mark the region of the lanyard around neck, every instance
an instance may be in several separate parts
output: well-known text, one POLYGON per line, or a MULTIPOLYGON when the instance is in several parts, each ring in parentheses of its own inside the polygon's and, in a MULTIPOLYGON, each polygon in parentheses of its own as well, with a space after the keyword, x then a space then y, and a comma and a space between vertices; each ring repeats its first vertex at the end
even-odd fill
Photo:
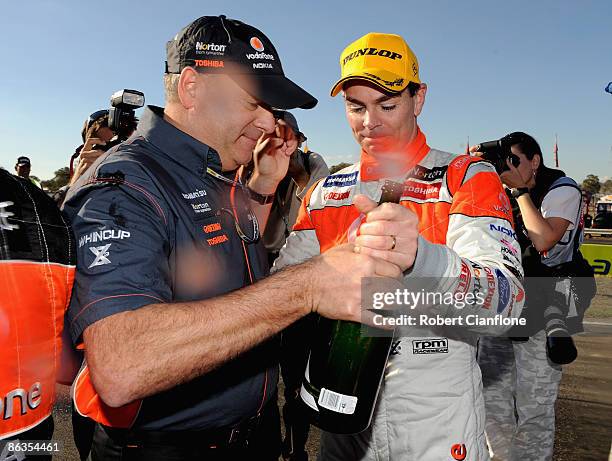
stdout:
POLYGON ((240 178, 239 170, 238 172, 237 170, 236 175, 234 180, 229 179, 226 177, 218 173, 208 166, 206 170, 208 175, 209 174, 215 178, 220 180, 234 187, 238 186, 243 187, 243 184, 240 178))

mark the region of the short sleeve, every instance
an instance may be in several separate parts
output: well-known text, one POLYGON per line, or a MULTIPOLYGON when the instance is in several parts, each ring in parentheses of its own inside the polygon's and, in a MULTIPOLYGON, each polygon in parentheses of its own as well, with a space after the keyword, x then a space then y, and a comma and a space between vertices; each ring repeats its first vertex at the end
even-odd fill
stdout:
POLYGON ((581 202, 581 195, 578 189, 572 186, 564 185, 553 189, 546 194, 542 202, 541 211, 544 218, 558 217, 565 219, 571 223, 567 230, 574 229, 578 215, 581 202))
POLYGON ((68 215, 71 220, 77 248, 77 264, 74 289, 67 316, 68 327, 73 341, 78 344, 84 329, 97 321, 114 314, 139 308, 149 304, 171 301, 172 297, 169 261, 170 248, 167 225, 159 203, 152 199, 152 195, 141 190, 133 190, 126 186, 109 186, 93 189, 70 202, 68 215))

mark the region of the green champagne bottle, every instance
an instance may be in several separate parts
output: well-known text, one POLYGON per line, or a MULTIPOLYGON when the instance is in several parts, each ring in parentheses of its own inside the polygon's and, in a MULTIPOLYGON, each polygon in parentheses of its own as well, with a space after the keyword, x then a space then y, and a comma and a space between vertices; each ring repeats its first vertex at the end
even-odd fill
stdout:
MULTIPOLYGON (((305 412, 309 415, 311 423, 328 432, 343 434, 354 434, 364 431, 370 425, 392 342, 391 331, 383 336, 363 335, 363 325, 355 322, 332 320, 319 316, 313 336, 309 358, 300 392, 305 412)), ((386 202, 398 203, 403 191, 403 184, 386 181, 379 204, 386 202)))

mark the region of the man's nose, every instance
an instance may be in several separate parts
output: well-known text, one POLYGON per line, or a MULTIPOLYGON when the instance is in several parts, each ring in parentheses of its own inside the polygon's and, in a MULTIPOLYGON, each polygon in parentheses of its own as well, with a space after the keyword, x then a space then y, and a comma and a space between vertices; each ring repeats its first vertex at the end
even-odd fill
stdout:
POLYGON ((275 130, 276 122, 275 118, 271 110, 265 108, 260 105, 257 110, 256 117, 254 123, 255 126, 261 130, 266 133, 271 133, 275 130))
POLYGON ((379 123, 379 122, 373 112, 374 111, 366 110, 364 114, 363 124, 364 128, 368 129, 372 129, 376 127, 379 123))

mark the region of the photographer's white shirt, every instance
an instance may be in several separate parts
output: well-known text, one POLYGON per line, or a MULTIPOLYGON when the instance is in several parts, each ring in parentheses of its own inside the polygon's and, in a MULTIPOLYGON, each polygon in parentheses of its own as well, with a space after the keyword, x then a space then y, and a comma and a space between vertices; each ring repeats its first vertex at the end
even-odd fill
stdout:
MULTIPOLYGON (((540 210, 544 218, 557 217, 565 219, 571 223, 563 236, 550 250, 542 253, 542 262, 548 266, 554 266, 572 260, 574 244, 574 236, 580 221, 581 203, 582 205, 581 193, 575 181, 567 177, 562 177, 555 181, 551 186, 551 188, 544 198, 541 205, 540 210)), ((582 238, 582 234, 578 237, 581 244, 582 238)))

